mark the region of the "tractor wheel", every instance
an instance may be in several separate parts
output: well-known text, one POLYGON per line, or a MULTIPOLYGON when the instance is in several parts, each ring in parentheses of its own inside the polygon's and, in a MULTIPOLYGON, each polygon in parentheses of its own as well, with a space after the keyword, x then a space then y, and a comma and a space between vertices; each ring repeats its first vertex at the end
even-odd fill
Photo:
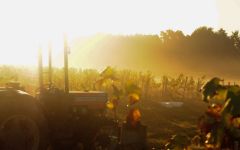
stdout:
POLYGON ((40 106, 34 98, 28 95, 20 95, 22 96, 16 95, 18 96, 12 97, 0 98, 0 149, 3 150, 46 150, 48 146, 48 130, 47 123, 42 110, 41 110, 40 106))

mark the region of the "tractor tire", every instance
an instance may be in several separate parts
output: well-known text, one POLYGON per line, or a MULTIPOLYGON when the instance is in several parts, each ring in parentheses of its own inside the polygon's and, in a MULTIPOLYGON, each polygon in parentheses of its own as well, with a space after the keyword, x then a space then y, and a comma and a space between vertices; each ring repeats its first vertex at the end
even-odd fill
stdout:
POLYGON ((0 96, 0 149, 3 150, 47 150, 49 144, 48 135, 48 129, 47 122, 40 105, 37 100, 29 95, 25 94, 10 94, 6 96, 0 96))

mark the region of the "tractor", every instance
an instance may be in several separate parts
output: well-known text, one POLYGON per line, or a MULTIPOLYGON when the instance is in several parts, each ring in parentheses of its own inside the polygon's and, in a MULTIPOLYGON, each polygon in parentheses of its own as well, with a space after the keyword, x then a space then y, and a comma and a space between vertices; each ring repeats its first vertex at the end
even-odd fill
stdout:
POLYGON ((43 81, 43 74, 42 53, 39 49, 38 71, 39 73, 39 92, 34 97, 24 91, 18 82, 14 82, 7 83, 5 87, 0 88, 0 150, 54 150, 101 149, 109 147, 111 141, 109 131, 112 131, 116 125, 113 119, 107 118, 105 114, 106 108, 106 103, 108 99, 107 93, 102 91, 69 91, 68 84, 68 49, 66 40, 65 39, 64 54, 65 89, 64 90, 54 87, 52 80, 52 73, 51 50, 49 50, 49 68, 48 72, 49 76, 49 84, 45 85, 43 81))
MULTIPOLYGON (((117 120, 106 115, 108 96, 106 92, 100 91, 69 91, 68 74, 68 50, 67 41, 65 38, 64 47, 64 63, 65 85, 64 89, 60 89, 54 86, 52 82, 52 66, 51 49, 49 49, 49 64, 48 75, 49 83, 46 85, 44 84, 43 73, 42 53, 39 49, 38 69, 39 77, 39 89, 35 97, 25 92, 20 83, 14 82, 7 83, 5 87, 0 88, 0 149, 3 150, 98 150, 106 149, 107 150, 124 149, 128 148, 132 149, 141 150, 145 149, 146 127, 139 124, 139 119, 137 119, 135 127, 129 127, 125 122, 121 125, 117 120)), ((134 110, 132 115, 135 115, 134 110)), ((137 118, 130 116, 130 118, 137 118)))

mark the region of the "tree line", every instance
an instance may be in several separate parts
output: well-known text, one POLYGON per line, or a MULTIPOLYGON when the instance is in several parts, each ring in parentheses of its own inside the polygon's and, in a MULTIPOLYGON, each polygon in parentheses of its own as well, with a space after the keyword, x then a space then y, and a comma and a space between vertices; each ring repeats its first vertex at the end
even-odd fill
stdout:
MULTIPOLYGON (((140 34, 132 35, 116 35, 102 34, 92 37, 85 41, 77 41, 73 44, 72 57, 70 55, 71 64, 80 65, 83 63, 88 64, 101 64, 105 66, 111 64, 114 66, 119 66, 122 68, 128 67, 138 69, 147 68, 156 73, 162 72, 166 73, 169 71, 175 70, 179 73, 179 70, 193 70, 205 72, 214 70, 218 73, 227 72, 234 72, 239 67, 240 49, 240 35, 238 30, 228 34, 224 29, 215 30, 209 27, 199 27, 189 35, 185 35, 182 31, 178 30, 177 31, 171 30, 162 31, 158 34, 152 35, 144 35, 140 34), (86 62, 82 62, 83 58, 79 58, 80 55, 84 57, 82 53, 84 50, 88 53, 86 62)), ((238 72, 239 76, 240 72, 238 72)))

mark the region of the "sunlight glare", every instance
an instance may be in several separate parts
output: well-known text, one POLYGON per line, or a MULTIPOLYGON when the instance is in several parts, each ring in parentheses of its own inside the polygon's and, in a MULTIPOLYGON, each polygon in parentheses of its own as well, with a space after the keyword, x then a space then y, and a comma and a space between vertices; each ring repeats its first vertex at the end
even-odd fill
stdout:
POLYGON ((105 0, 100 1, 96 0, 83 1, 81 0, 64 0, 60 1, 54 0, 49 1, 45 0, 38 1, 24 0, 20 1, 16 0, 0 1, 0 19, 1 17, 0 36, 1 43, 0 46, 0 64, 10 64, 37 65, 37 48, 42 47, 43 51, 47 51, 48 43, 51 41, 54 55, 52 56, 59 57, 63 50, 63 34, 66 33, 70 42, 77 37, 100 33, 123 34, 134 34, 138 33, 143 34, 159 34, 161 30, 171 29, 184 31, 184 33, 189 34, 198 27, 203 25, 217 27, 218 22, 217 19, 216 0, 203 0, 199 1, 185 0, 180 1, 176 0, 164 1, 166 0, 144 0, 140 1, 134 0, 123 0, 119 1, 105 0))

